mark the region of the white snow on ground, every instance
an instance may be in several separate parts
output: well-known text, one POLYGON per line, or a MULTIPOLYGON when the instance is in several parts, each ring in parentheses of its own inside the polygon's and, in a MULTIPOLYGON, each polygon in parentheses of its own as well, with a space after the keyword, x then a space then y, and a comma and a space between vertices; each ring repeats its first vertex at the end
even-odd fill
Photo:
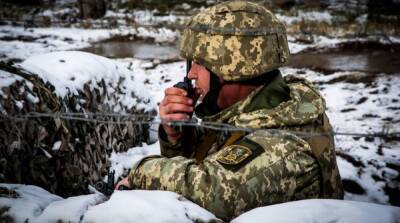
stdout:
MULTIPOLYGON (((327 101, 328 114, 336 130, 344 132, 373 132, 381 129, 386 123, 381 120, 388 117, 395 117, 387 107, 392 105, 391 101, 398 97, 400 78, 396 75, 380 75, 371 86, 361 83, 356 84, 343 82, 327 83, 337 78, 349 76, 366 75, 361 73, 351 72, 340 72, 327 76, 320 73, 305 69, 282 68, 283 74, 294 74, 306 77, 317 84, 327 101), (369 113, 376 114, 381 118, 365 117, 369 113), (362 97, 369 97, 365 102, 359 103, 362 97), (350 108, 356 109, 346 112, 341 111, 350 108), (376 94, 370 94, 375 91, 379 92, 376 94)), ((58 52, 45 55, 42 60, 40 55, 29 59, 23 63, 28 69, 37 69, 44 79, 60 85, 57 89, 81 87, 67 81, 74 77, 81 84, 89 79, 82 79, 76 75, 86 72, 90 79, 99 77, 112 78, 112 73, 126 69, 131 72, 128 67, 138 74, 141 83, 146 83, 145 87, 137 88, 158 102, 162 99, 164 88, 182 79, 185 71, 184 62, 179 62, 159 65, 151 69, 143 70, 144 63, 134 60, 126 60, 116 61, 82 52, 58 52), (73 66, 59 60, 69 61, 71 59, 73 66), (57 78, 51 72, 60 74, 57 78), (101 76, 99 71, 107 73, 101 76), (117 63, 120 68, 114 69, 117 63)), ((389 180, 398 176, 397 172, 385 166, 388 161, 398 164, 400 159, 399 154, 395 149, 400 147, 398 142, 387 143, 385 147, 379 149, 380 142, 376 139, 370 143, 361 137, 358 141, 349 136, 336 137, 336 143, 338 150, 350 155, 365 165, 366 169, 355 166, 339 156, 338 161, 339 168, 343 178, 353 180, 359 184, 367 191, 362 195, 346 193, 346 199, 387 203, 388 199, 383 190, 384 181, 374 181, 371 175, 376 175, 389 180), (378 150, 382 151, 383 155, 378 154, 378 150)), ((112 154, 110 160, 112 164, 112 169, 116 170, 116 177, 126 174, 129 168, 134 165, 145 156, 159 153, 159 143, 133 148, 124 153, 112 154)), ((94 205, 97 201, 88 196, 61 202, 60 205, 65 205, 76 202, 79 207, 86 207, 94 205)), ((44 211, 43 220, 62 215, 57 212, 59 206, 57 202, 54 207, 44 211)), ((21 201, 17 199, 13 203, 9 198, 1 199, 1 204, 13 205, 9 213, 23 205, 21 201)), ((128 206, 125 200, 114 198, 111 203, 104 203, 105 207, 115 206, 122 207, 128 206)), ((91 219, 90 216, 96 216, 97 210, 102 213, 104 209, 97 209, 95 205, 85 219, 91 219)), ((18 213, 19 220, 31 215, 35 219, 39 217, 33 214, 32 208, 28 209, 32 214, 18 213)), ((6 81, 11 84, 10 74, 2 73, 6 81)), ((81 216, 82 212, 74 214, 69 212, 68 218, 81 216)), ((123 217, 129 217, 133 214, 124 209, 123 217)), ((28 206, 38 206, 38 200, 33 200, 28 206)), ((48 205, 45 200, 40 202, 42 207, 48 205)), ((140 212, 142 217, 153 213, 140 212)), ((136 196, 147 197, 144 195, 131 194, 132 198, 136 196)), ((173 206, 174 202, 172 200, 166 207, 173 206)), ((399 126, 393 126, 391 130, 398 130, 399 126)), ((153 202, 150 194, 149 201, 153 202)), ((157 210, 164 210, 161 206, 157 210)))
POLYGON ((19 198, 7 198, 3 196, 0 197, 0 207, 11 207, 7 213, 7 214, 13 217, 16 222, 25 222, 26 219, 34 219, 41 214, 42 210, 47 207, 50 203, 62 200, 62 198, 56 195, 50 193, 40 187, 24 185, 12 184, 0 184, 0 188, 3 187, 16 192, 19 194, 19 198))
MULTIPOLYGON (((9 86, 13 84, 17 81, 25 81, 27 87, 31 90, 32 90, 33 86, 34 85, 30 82, 21 77, 2 70, 0 70, 0 95, 5 98, 7 98, 7 94, 3 91, 3 87, 5 87, 9 86)), ((35 96, 28 92, 27 93, 27 99, 34 103, 35 103, 39 102, 39 98, 35 96)), ((23 107, 23 101, 15 101, 16 105, 21 108, 23 107)), ((5 110, 2 107, 2 105, 0 105, 0 109, 2 113, 6 114, 5 110)), ((25 91, 22 89, 20 89, 20 91, 25 91)))
MULTIPOLYGON (((125 60, 117 61, 83 52, 67 51, 35 56, 26 60, 22 66, 40 75, 45 80, 49 81, 56 86, 58 93, 62 95, 66 93, 66 89, 80 89, 85 82, 99 78, 104 78, 111 82, 116 80, 115 78, 122 75, 128 75, 126 79, 134 78, 136 82, 132 84, 146 83, 137 87, 132 87, 135 92, 154 99, 156 103, 162 99, 164 89, 182 79, 185 73, 185 62, 179 62, 167 64, 161 64, 151 69, 145 70, 137 66, 145 64, 134 60, 125 60)), ((400 78, 395 75, 390 76, 380 75, 371 86, 361 83, 356 84, 341 82, 326 84, 328 82, 338 78, 349 76, 366 75, 358 72, 340 72, 327 76, 320 73, 304 69, 296 69, 286 68, 281 70, 285 74, 295 74, 306 77, 312 81, 317 83, 327 101, 328 114, 336 130, 343 132, 369 132, 380 131, 387 123, 381 120, 393 116, 393 111, 387 110, 387 107, 392 105, 392 100, 398 97, 400 78), (366 114, 379 115, 379 118, 365 116, 366 114), (360 99, 367 97, 366 101, 359 103, 360 99), (342 112, 342 109, 353 109, 347 112, 342 112), (370 94, 375 91, 379 92, 376 94, 370 94)), ((385 178, 392 179, 398 176, 397 172, 384 166, 388 162, 399 164, 400 157, 395 148, 399 148, 399 143, 387 144, 384 148, 379 148, 379 141, 368 142, 363 139, 355 140, 351 137, 336 137, 337 149, 350 155, 364 164, 366 168, 357 167, 339 156, 338 161, 339 168, 343 178, 353 180, 359 184, 366 190, 366 194, 360 195, 346 193, 346 199, 387 203, 388 199, 383 190, 385 182, 376 182, 371 175, 375 175, 385 178), (378 154, 379 149, 383 155, 378 154)), ((112 164, 112 169, 116 170, 116 177, 126 174, 129 169, 145 156, 159 153, 159 143, 133 148, 124 153, 112 154, 110 160, 112 164)), ((93 204, 97 202, 88 196, 61 202, 60 206, 75 202, 81 206, 88 203, 93 204)), ((47 219, 58 215, 51 210, 60 210, 58 203, 53 207, 44 212, 43 218, 47 219)), ((8 85, 14 81, 8 72, 0 73, 5 80, 0 83, 8 85)), ((68 214, 69 218, 82 215, 82 213, 68 214)), ((391 130, 398 130, 399 126, 393 126, 391 130)), ((17 198, 15 206, 21 205, 17 198)), ((8 199, 9 204, 15 205, 8 199)), ((118 203, 118 199, 112 201, 118 203)))
POLYGON ((175 193, 164 191, 144 191, 140 190, 128 191, 116 191, 108 201, 103 194, 94 194, 71 197, 64 199, 48 192, 39 187, 16 184, 0 184, 0 188, 5 188, 17 192, 19 197, 15 198, 6 198, 3 194, 0 198, 0 207, 10 207, 6 214, 14 218, 16 222, 31 222, 35 223, 50 222, 56 222, 61 219, 64 222, 129 222, 136 221, 153 223, 172 222, 208 222, 216 218, 213 214, 175 193))
POLYGON ((179 21, 182 23, 189 17, 187 16, 179 16, 170 14, 165 16, 156 16, 153 14, 155 13, 148 10, 135 10, 133 13, 134 21, 141 25, 152 25, 162 23, 171 23, 179 21))
POLYGON ((183 80, 183 79, 186 74, 186 62, 174 62, 176 63, 165 64, 161 64, 157 66, 153 69, 146 71, 148 75, 148 88, 154 100, 158 103, 163 99, 164 95, 164 90, 168 87, 172 87, 176 83, 183 80))
MULTIPOLYGON (((117 11, 112 11, 108 10, 104 18, 118 18, 122 21, 127 18, 134 21, 137 25, 142 26, 159 26, 163 24, 184 24, 190 17, 190 15, 177 15, 170 13, 167 15, 156 15, 154 11, 144 10, 135 10, 131 13, 127 13, 123 10, 117 11)), ((330 12, 326 11, 308 11, 298 10, 295 15, 291 15, 275 14, 279 20, 283 22, 287 25, 298 23, 303 21, 324 22, 328 24, 332 24, 332 21, 336 18, 330 12)), ((182 7, 190 8, 191 7, 183 2, 182 7)), ((364 20, 360 20, 361 23, 364 20)))
MULTIPOLYGON (((174 42, 180 33, 166 29, 142 28, 124 28, 117 30, 90 30, 71 28, 33 28, 25 29, 20 27, 0 26, 0 54, 6 58, 21 59, 30 58, 21 65, 30 70, 36 72, 56 86, 59 95, 64 95, 69 92, 74 93, 87 81, 105 78, 111 82, 125 76, 125 88, 140 96, 153 99, 153 106, 146 105, 148 109, 155 108, 155 103, 160 102, 165 88, 181 80, 185 72, 185 62, 179 62, 158 65, 153 68, 154 63, 147 60, 127 59, 110 60, 103 57, 81 52, 61 52, 37 55, 54 51, 78 49, 89 46, 93 42, 101 41, 116 36, 133 35, 143 38, 152 38, 157 42, 174 42), (10 37, 15 38, 19 36, 36 39, 31 41, 3 40, 10 37)), ((150 191, 117 191, 110 200, 98 205, 103 200, 102 196, 97 194, 73 197, 66 199, 51 194, 37 187, 8 184, 0 184, 0 186, 16 190, 21 195, 19 199, 0 197, 0 206, 12 206, 8 213, 15 217, 18 222, 23 222, 26 218, 54 222, 61 216, 67 221, 75 221, 85 214, 84 221, 101 221, 113 215, 112 222, 126 222, 133 218, 142 220, 151 217, 156 221, 163 222, 162 216, 174 222, 176 217, 185 222, 196 219, 213 219, 212 214, 170 192, 150 191), (188 213, 189 218, 183 214, 188 213)), ((399 131, 400 125, 390 125, 386 118, 393 118, 398 124, 399 110, 392 110, 388 107, 398 107, 394 100, 399 99, 400 85, 399 75, 379 75, 372 85, 361 83, 354 84, 345 82, 327 83, 339 77, 363 75, 355 72, 340 72, 327 76, 310 70, 285 68, 282 73, 304 76, 317 84, 326 100, 328 115, 336 130, 342 132, 380 132, 384 127, 392 131, 399 131)), ((384 142, 377 138, 370 140, 345 136, 336 136, 337 152, 349 155, 364 166, 357 166, 338 155, 338 164, 342 178, 354 180, 366 190, 365 195, 346 193, 345 199, 388 203, 388 198, 383 190, 386 182, 399 176, 399 172, 387 167, 387 162, 400 165, 399 142, 384 142), (372 176, 377 176, 383 180, 376 181, 372 176)), ((378 222, 394 222, 395 218, 399 219, 399 209, 395 207, 348 201, 330 201, 312 200, 282 204, 256 209, 240 216, 234 222, 263 222, 277 218, 275 222, 299 222, 300 218, 314 222, 328 222, 338 216, 342 217, 337 222, 374 222, 375 216, 382 217, 378 222)), ((132 148, 124 153, 113 153, 110 159, 113 168, 116 172, 116 177, 126 174, 127 170, 145 156, 159 153, 159 143, 132 148)), ((332 38, 321 36, 314 36, 311 44, 299 43, 294 36, 288 36, 291 53, 297 53, 307 49, 320 49, 333 48, 346 41, 366 41, 370 38, 358 39, 332 38)), ((2 86, 7 86, 18 79, 6 72, 0 72, 0 92, 2 86)), ((281 17, 291 23, 314 17, 313 13, 301 12, 298 17, 281 17)), ((150 22, 152 14, 148 12, 138 12, 135 16, 143 23, 150 22)), ((317 17, 328 23, 332 18, 327 14, 322 13, 317 17)), ((132 104, 137 103, 129 97, 125 97, 123 103, 132 104)), ((389 42, 400 43, 400 38, 388 37, 389 42)), ((178 19, 166 16, 164 20, 178 19)), ((159 22, 163 22, 163 18, 158 18, 159 22)))
POLYGON ((232 223, 256 223, 261 222, 282 223, 305 222, 332 223, 330 222, 341 223, 396 223, 400 218, 400 208, 398 207, 388 206, 361 202, 332 200, 312 199, 278 204, 254 209, 248 212, 243 214, 232 221, 232 223))
MULTIPOLYGON (((298 73, 299 69, 286 68, 281 70, 285 74, 294 74, 305 77, 311 81, 316 82, 326 100, 327 108, 327 114, 336 132, 349 133, 382 133, 385 129, 389 132, 400 132, 400 126, 392 123, 398 123, 400 115, 400 111, 391 109, 399 105, 398 101, 400 89, 400 75, 389 75, 381 74, 371 83, 349 83, 345 82, 329 83, 328 82, 341 77, 353 77, 369 75, 361 72, 338 72, 327 76, 320 73, 301 68, 301 74, 298 73)), ((372 138, 345 136, 335 136, 336 148, 340 156, 337 156, 339 169, 343 179, 350 179, 362 186, 366 193, 361 195, 348 193, 345 194, 345 199, 363 201, 382 203, 388 203, 388 198, 384 190, 385 185, 398 177, 400 173, 392 168, 388 168, 386 164, 391 164, 400 165, 400 142, 396 141, 385 141, 379 138, 372 138), (349 155, 357 162, 359 166, 350 163, 340 155, 341 153, 349 155), (383 179, 378 181, 374 177, 383 179)))
POLYGON ((111 169, 116 171, 115 172, 115 182, 117 182, 117 179, 125 173, 125 174, 131 169, 133 165, 137 164, 140 160, 147 156, 154 155, 159 155, 160 153, 160 146, 158 141, 155 143, 150 145, 144 144, 143 146, 139 147, 134 147, 125 152, 119 153, 112 152, 110 159, 111 163, 111 169))
POLYGON ((126 59, 121 60, 117 60, 122 63, 127 67, 137 68, 144 69, 144 81, 146 88, 146 92, 158 106, 164 96, 164 91, 167 87, 171 87, 176 83, 183 80, 186 74, 186 62, 183 61, 157 65, 151 69, 148 68, 155 66, 152 62, 135 59, 126 59))
POLYGON ((37 218, 32 221, 37 222, 56 222, 60 219, 66 222, 79 222, 90 206, 98 204, 104 201, 105 199, 104 195, 100 194, 92 194, 88 195, 83 195, 74 197, 70 197, 66 199, 55 201, 49 204, 37 218))
POLYGON ((165 28, 155 29, 151 29, 142 27, 138 27, 140 28, 137 28, 137 36, 145 39, 146 38, 153 38, 155 42, 172 42, 176 41, 179 37, 180 35, 178 31, 172 31, 171 29, 165 28))
POLYGON ((28 28, 9 26, 0 26, 0 58, 3 57, 22 60, 34 55, 57 51, 79 49, 89 47, 92 43, 97 42, 111 38, 115 36, 134 36, 145 39, 149 38, 153 39, 157 42, 175 42, 179 37, 179 32, 171 30, 166 28, 156 29, 150 27, 146 28, 142 27, 127 27, 119 29, 93 29, 71 28, 28 28), (17 37, 21 37, 22 36, 24 40, 18 40, 17 37))
MULTIPOLYGON (((31 57, 20 64, 21 67, 35 74, 37 74, 46 82, 50 82, 57 90, 57 95, 63 97, 69 94, 78 94, 78 90, 83 88, 84 84, 90 82, 95 83, 103 80, 107 83, 116 84, 123 78, 122 86, 127 96, 133 93, 141 99, 141 101, 151 103, 138 103, 136 98, 130 97, 124 97, 120 99, 120 103, 129 107, 135 106, 140 109, 144 109, 148 111, 154 109, 153 99, 149 95, 144 85, 145 77, 143 69, 130 70, 123 65, 113 60, 107 58, 84 52, 76 51, 60 51, 31 57)), ((113 91, 109 87, 107 91, 113 91)))
POLYGON ((111 222, 129 222, 136 221, 144 223, 171 222, 208 222, 216 218, 212 213, 211 213, 181 196, 175 193, 164 191, 152 191, 134 190, 132 191, 116 191, 107 202, 91 207, 86 213, 82 222, 102 222, 106 223, 111 222))
MULTIPOLYGON (((58 38, 60 41, 73 42, 73 41, 80 42, 88 42, 86 41, 92 42, 101 40, 109 38, 112 30, 102 29, 91 29, 69 28, 54 28, 56 27, 48 28, 29 28, 10 26, 0 26, 0 37, 20 37, 18 36, 28 37, 39 38, 54 37, 56 41, 58 38), (62 39, 66 37, 68 39, 62 39)), ((58 44, 62 42, 53 42, 58 44)))
POLYGON ((377 42, 385 45, 386 44, 400 43, 400 38, 391 36, 386 38, 378 35, 371 35, 367 37, 351 38, 338 38, 316 35, 308 36, 312 39, 310 43, 304 43, 301 41, 297 40, 297 36, 292 36, 288 35, 287 38, 290 51, 291 54, 296 54, 306 50, 321 51, 337 48, 340 44, 352 42, 360 43, 365 42, 377 42))
MULTIPOLYGON (((10 198, 0 197, 0 206, 12 208, 6 214, 15 218, 16 222, 56 222, 60 219, 65 222, 113 222, 117 223, 137 221, 154 223, 171 222, 209 222, 217 219, 213 214, 175 193, 164 191, 145 191, 141 190, 125 191, 115 191, 108 201, 100 194, 83 195, 64 199, 49 193, 39 187, 13 184, 0 184, 0 187, 4 187, 17 192, 20 198, 10 198)), ((365 222, 378 223, 396 223, 400 218, 400 208, 396 207, 363 202, 320 199, 312 199, 285 203, 257 208, 243 214, 234 219, 232 223, 242 223, 263 222, 267 219, 272 223, 310 222, 325 223, 331 222, 344 223, 361 223, 365 222)))
MULTIPOLYGON (((302 43, 297 42, 295 37, 291 36, 288 36, 288 41, 290 52, 291 54, 295 54, 299 53, 304 50, 309 49, 319 50, 320 49, 327 49, 336 47, 338 44, 351 41, 355 41, 357 39, 336 38, 331 38, 324 36, 319 36, 315 35, 314 37, 313 35, 313 42, 308 44, 302 43)), ((357 41, 361 41, 363 40, 359 40, 357 41)))
POLYGON ((62 50, 78 49, 90 46, 90 43, 110 38, 112 35, 113 30, 107 30, 103 29, 95 30, 72 28, 30 28, 26 29, 22 27, 6 26, 0 26, 0 39, 7 37, 12 39, 21 36, 36 39, 34 42, 30 41, 12 40, 8 41, 0 40, 0 55, 5 55, 10 58, 25 59, 33 55, 62 50))
POLYGON ((23 78, 10 73, 2 70, 0 70, 0 94, 4 94, 1 89, 4 87, 8 86, 14 83, 15 81, 22 80, 23 78))
MULTIPOLYGON (((70 28, 30 28, 26 29, 22 27, 4 26, 0 26, 0 55, 7 58, 18 59, 22 60, 34 55, 56 51, 80 49, 88 47, 93 43, 120 36, 129 36, 133 38, 152 39, 158 43, 174 43, 180 38, 180 33, 176 30, 172 30, 167 28, 139 27, 122 27, 119 29, 92 29, 70 28), (23 41, 14 39, 19 36, 26 37, 23 41), (2 39, 11 39, 9 40, 1 40, 2 39)), ((384 44, 399 43, 400 38, 392 37, 387 38, 380 36, 371 36, 364 38, 332 38, 324 36, 314 35, 312 43, 304 43, 297 41, 295 36, 288 36, 290 52, 295 54, 307 49, 313 49, 318 50, 337 47, 336 46, 341 43, 355 41, 361 42, 366 41, 378 41, 384 44)))
POLYGON ((288 36, 289 48, 291 54, 294 54, 302 52, 301 51, 310 49, 317 50, 335 48, 338 44, 348 42, 358 41, 360 42, 369 40, 369 38, 362 39, 346 38, 332 38, 324 36, 319 36, 315 35, 314 34, 312 43, 299 43, 294 36, 288 36))
POLYGON ((290 16, 279 14, 275 14, 278 19, 283 22, 287 24, 300 23, 298 22, 306 21, 321 22, 325 22, 331 25, 333 16, 328 12, 326 11, 322 12, 316 11, 307 11, 298 10, 296 16, 290 16))

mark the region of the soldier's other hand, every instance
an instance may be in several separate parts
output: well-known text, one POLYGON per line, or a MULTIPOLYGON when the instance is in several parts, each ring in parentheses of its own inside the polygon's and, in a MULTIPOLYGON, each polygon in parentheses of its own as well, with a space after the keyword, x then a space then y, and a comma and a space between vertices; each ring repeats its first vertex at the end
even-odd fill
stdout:
POLYGON ((114 189, 117 190, 131 189, 132 187, 129 182, 128 177, 126 177, 124 178, 116 184, 116 185, 114 189))
POLYGON ((168 124, 168 122, 173 121, 185 121, 190 119, 190 115, 194 110, 194 100, 187 97, 187 92, 182 89, 174 87, 170 87, 165 90, 165 94, 163 99, 160 104, 159 109, 160 118, 163 122, 163 127, 165 131, 170 142, 175 143, 181 136, 181 132, 168 124))

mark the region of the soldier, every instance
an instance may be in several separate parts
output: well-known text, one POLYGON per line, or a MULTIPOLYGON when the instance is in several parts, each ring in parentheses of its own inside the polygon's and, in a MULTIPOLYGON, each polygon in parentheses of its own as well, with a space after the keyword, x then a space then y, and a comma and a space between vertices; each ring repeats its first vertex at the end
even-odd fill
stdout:
POLYGON ((278 69, 287 63, 289 55, 288 45, 284 25, 269 11, 263 7, 254 3, 242 1, 233 1, 219 4, 204 10, 190 19, 183 33, 180 45, 181 55, 188 60, 194 61, 188 77, 196 82, 194 98, 189 98, 184 90, 172 87, 165 90, 165 96, 160 105, 159 112, 162 119, 173 121, 190 119, 190 113, 194 111, 196 115, 206 121, 226 123, 239 127, 258 129, 252 133, 215 131, 207 129, 203 131, 190 127, 184 127, 182 131, 166 124, 160 125, 159 136, 162 156, 145 157, 138 165, 133 167, 128 177, 119 183, 134 189, 165 190, 176 192, 214 213, 218 217, 224 220, 228 220, 256 207, 295 200, 314 198, 328 198, 341 199, 343 195, 341 182, 336 162, 331 126, 325 113, 325 101, 312 84, 304 79, 293 76, 282 77, 278 69), (197 98, 202 102, 194 108, 197 98), (294 134, 300 132, 309 134, 294 134))

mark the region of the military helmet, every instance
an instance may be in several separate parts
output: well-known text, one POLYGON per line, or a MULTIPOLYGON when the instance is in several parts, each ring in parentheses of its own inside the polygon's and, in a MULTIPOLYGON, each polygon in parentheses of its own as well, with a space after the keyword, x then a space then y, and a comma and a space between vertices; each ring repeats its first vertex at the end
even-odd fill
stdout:
POLYGON ((238 81, 250 79, 282 66, 287 63, 289 55, 288 43, 287 43, 285 26, 267 9, 255 3, 244 1, 231 1, 215 5, 206 9, 189 19, 183 32, 179 46, 181 57, 191 60, 203 65, 221 77, 226 81, 238 81))

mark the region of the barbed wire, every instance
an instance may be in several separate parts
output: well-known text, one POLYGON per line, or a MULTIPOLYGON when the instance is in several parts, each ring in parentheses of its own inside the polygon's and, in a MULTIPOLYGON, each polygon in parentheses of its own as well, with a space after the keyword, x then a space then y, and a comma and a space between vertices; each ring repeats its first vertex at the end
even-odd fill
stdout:
MULTIPOLYGON (((250 133, 260 129, 252 128, 240 127, 225 123, 205 121, 202 121, 198 119, 194 119, 187 121, 173 121, 163 120, 158 116, 150 114, 135 114, 113 113, 85 113, 69 112, 47 113, 29 112, 31 113, 11 115, 0 114, 0 123, 9 120, 17 122, 23 122, 35 118, 48 118, 70 120, 89 122, 101 124, 106 124, 125 125, 129 123, 136 125, 150 125, 167 123, 167 124, 181 128, 185 126, 215 130, 216 131, 233 132, 238 131, 250 133)), ((390 132, 387 130, 383 130, 382 132, 362 133, 343 131, 336 131, 332 130, 332 134, 336 136, 370 137, 387 138, 400 138, 400 132, 390 132)), ((326 134, 280 129, 262 129, 271 133, 289 133, 302 136, 311 136, 324 135, 326 134)), ((150 128, 149 131, 157 131, 150 128)))

